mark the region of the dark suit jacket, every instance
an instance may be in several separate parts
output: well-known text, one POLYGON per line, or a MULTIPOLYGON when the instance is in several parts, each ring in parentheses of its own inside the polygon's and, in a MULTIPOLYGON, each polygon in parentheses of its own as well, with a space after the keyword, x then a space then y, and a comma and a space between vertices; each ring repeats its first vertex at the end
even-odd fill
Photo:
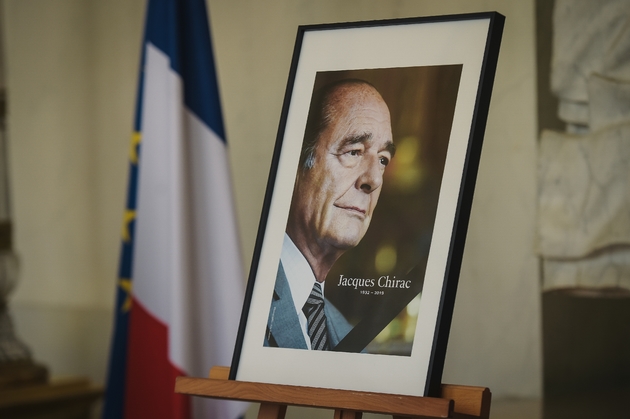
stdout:
MULTIPOLYGON (((280 262, 277 274, 273 297, 269 314, 267 328, 264 341, 264 346, 274 346, 286 348, 308 349, 299 321, 291 294, 288 282, 282 265, 280 262)), ((343 315, 326 299, 324 309, 327 320, 327 325, 330 348, 334 348, 339 342, 352 328, 343 315)))

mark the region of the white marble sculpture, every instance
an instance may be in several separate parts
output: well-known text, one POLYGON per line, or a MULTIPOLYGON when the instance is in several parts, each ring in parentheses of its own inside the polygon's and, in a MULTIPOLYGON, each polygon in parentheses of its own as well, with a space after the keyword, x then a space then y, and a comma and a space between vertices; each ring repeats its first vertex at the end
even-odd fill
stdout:
POLYGON ((567 124, 566 132, 545 131, 541 136, 539 154, 538 250, 543 259, 543 290, 560 288, 625 289, 630 290, 630 0, 556 0, 554 12, 551 82, 553 92, 559 99, 558 117, 567 124))

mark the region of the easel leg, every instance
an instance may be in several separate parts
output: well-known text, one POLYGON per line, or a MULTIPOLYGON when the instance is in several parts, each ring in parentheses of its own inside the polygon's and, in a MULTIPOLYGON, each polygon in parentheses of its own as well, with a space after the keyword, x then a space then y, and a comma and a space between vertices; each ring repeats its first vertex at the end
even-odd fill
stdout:
POLYGON ((336 409, 334 413, 334 419, 361 419, 362 417, 362 412, 347 410, 336 409))
POLYGON ((284 419, 288 405, 284 405, 272 403, 261 403, 258 415, 258 419, 284 419))

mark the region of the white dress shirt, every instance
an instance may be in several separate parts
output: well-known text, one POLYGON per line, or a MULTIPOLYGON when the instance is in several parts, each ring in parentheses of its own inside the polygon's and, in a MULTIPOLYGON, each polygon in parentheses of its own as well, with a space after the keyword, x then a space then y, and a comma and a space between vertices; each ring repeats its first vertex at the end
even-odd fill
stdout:
MULTIPOLYGON (((300 324, 308 349, 311 349, 311 344, 307 329, 307 319, 302 309, 308 298, 316 281, 315 275, 306 259, 286 233, 285 234, 282 249, 281 258, 281 262, 286 275, 292 297, 300 324)), ((324 282, 321 283, 322 295, 324 292, 324 282)))

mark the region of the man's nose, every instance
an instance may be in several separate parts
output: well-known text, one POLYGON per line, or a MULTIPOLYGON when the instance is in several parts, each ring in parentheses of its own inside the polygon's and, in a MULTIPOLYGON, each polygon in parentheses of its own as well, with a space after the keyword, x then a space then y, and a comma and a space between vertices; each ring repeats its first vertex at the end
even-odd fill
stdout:
POLYGON ((382 185, 383 179, 383 175, 382 166, 378 157, 364 159, 361 166, 361 172, 357 180, 357 188, 366 193, 370 193, 377 189, 382 185))

